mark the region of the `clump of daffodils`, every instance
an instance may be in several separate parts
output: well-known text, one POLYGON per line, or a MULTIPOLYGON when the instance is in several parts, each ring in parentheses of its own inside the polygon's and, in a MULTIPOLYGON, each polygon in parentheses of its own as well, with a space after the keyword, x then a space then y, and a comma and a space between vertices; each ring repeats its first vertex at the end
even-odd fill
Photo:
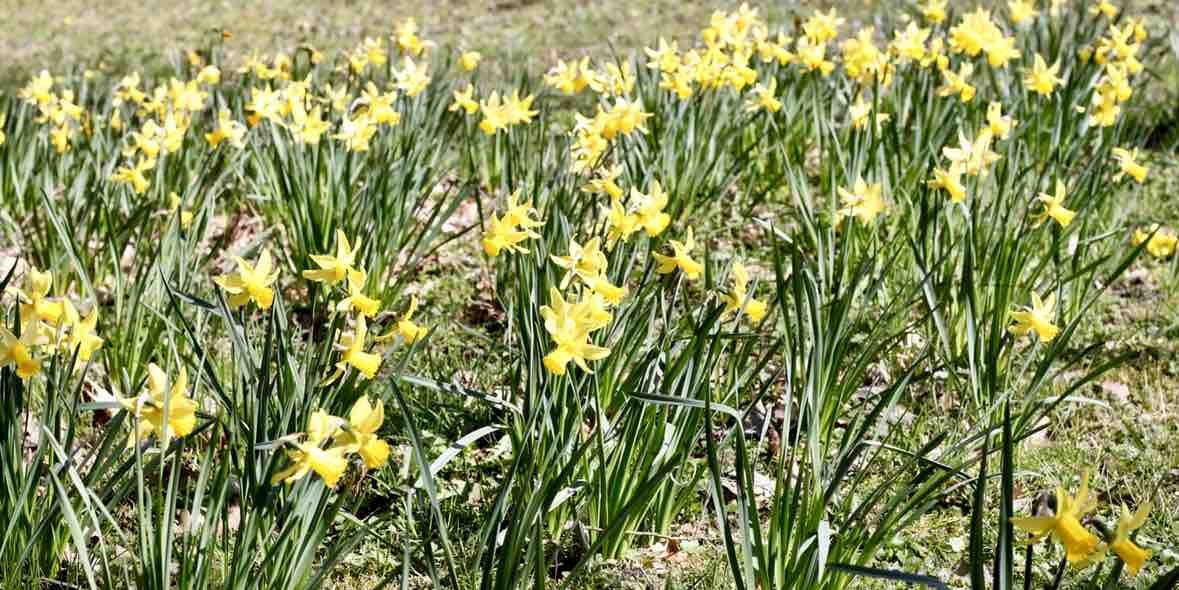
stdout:
POLYGON ((316 473, 328 487, 335 487, 349 466, 349 457, 358 456, 366 469, 377 469, 385 465, 390 453, 389 444, 377 435, 384 420, 384 403, 379 400, 374 404, 365 396, 361 396, 352 406, 347 420, 329 414, 321 408, 311 415, 305 432, 292 434, 279 439, 280 446, 288 447, 286 454, 291 463, 288 467, 274 474, 271 479, 272 483, 294 483, 312 472, 316 473))
POLYGON ((96 334, 99 317, 97 305, 93 305, 84 316, 67 296, 52 296, 54 279, 53 273, 29 267, 25 274, 23 287, 9 289, 17 298, 19 309, 19 335, 0 324, 0 368, 12 367, 18 377, 25 381, 40 373, 43 359, 56 353, 76 360, 75 369, 80 369, 103 346, 104 340, 96 334))

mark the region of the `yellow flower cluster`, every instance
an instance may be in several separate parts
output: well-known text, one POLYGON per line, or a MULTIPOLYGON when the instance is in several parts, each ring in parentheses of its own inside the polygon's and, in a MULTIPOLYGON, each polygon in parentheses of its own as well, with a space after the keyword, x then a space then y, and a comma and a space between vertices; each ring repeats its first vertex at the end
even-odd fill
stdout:
POLYGON ((329 414, 321 409, 311 415, 305 432, 288 435, 279 440, 281 445, 293 447, 285 451, 292 465, 272 475, 272 483, 293 483, 314 471, 328 487, 335 487, 349 466, 348 455, 356 455, 360 457, 366 469, 378 469, 387 462, 390 452, 389 444, 381 439, 377 434, 384 420, 384 404, 379 399, 374 406, 367 396, 361 396, 352 406, 347 420, 329 414))
POLYGON ((56 297, 50 295, 53 288, 53 274, 30 267, 26 273, 23 288, 10 289, 19 300, 19 336, 0 324, 0 368, 12 366, 21 380, 27 380, 41 371, 41 359, 58 351, 67 357, 77 354, 75 369, 81 368, 103 344, 103 339, 97 335, 98 310, 95 304, 84 318, 70 299, 64 296, 56 297))
POLYGON ((1124 504, 1120 506, 1119 519, 1112 537, 1104 541, 1083 526, 1080 520, 1097 508, 1096 498, 1090 496, 1087 472, 1082 478, 1080 489, 1075 497, 1070 497, 1062 487, 1057 487, 1055 494, 1056 505, 1053 514, 1024 517, 1012 517, 1011 522, 1015 527, 1030 532, 1030 542, 1035 543, 1049 536, 1059 542, 1066 552, 1067 559, 1072 566, 1083 568, 1104 560, 1109 551, 1113 551, 1122 561, 1131 575, 1136 575, 1143 565, 1151 558, 1152 552, 1140 547, 1130 538, 1130 534, 1144 524, 1152 507, 1148 502, 1132 514, 1124 504))
POLYGON ((18 96, 38 109, 38 116, 34 119, 38 123, 45 124, 51 127, 49 134, 51 141, 58 153, 64 153, 71 148, 71 139, 80 131, 89 137, 93 130, 88 112, 74 102, 74 91, 67 89, 62 91, 60 95, 54 92, 55 81, 48 71, 43 70, 30 80, 29 84, 18 92, 18 96))

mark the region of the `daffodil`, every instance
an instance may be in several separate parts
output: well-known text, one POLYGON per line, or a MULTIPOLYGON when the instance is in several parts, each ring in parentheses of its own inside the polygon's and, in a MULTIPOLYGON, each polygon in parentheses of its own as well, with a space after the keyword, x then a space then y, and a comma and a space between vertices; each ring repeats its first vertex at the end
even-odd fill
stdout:
POLYGON ((988 104, 987 117, 988 127, 993 136, 998 139, 1003 140, 1008 139, 1011 129, 1019 123, 1010 117, 1002 115, 1002 104, 997 101, 993 101, 988 104))
POLYGON ((571 303, 565 300, 556 288, 550 288, 550 305, 542 306, 540 310, 546 330, 556 345, 555 349, 543 358, 543 364, 550 373, 560 376, 566 374, 566 366, 572 361, 585 372, 592 373, 587 363, 605 358, 611 351, 607 348, 594 345, 589 341, 590 332, 603 326, 602 318, 595 311, 590 302, 571 303))
POLYGON ((465 90, 453 90, 453 102, 448 108, 448 112, 455 112, 461 110, 466 112, 466 114, 473 114, 479 111, 480 105, 474 98, 474 85, 468 84, 465 90))
POLYGON ((637 225, 646 231, 649 237, 656 237, 664 231, 671 221, 670 215, 664 211, 669 202, 669 197, 662 187, 658 180, 652 180, 648 193, 640 193, 632 188, 632 198, 636 204, 637 208, 635 213, 637 225))
POLYGON ((425 89, 431 80, 428 71, 428 64, 424 63, 420 64, 416 64, 412 58, 407 55, 403 57, 402 67, 394 72, 396 80, 396 87, 410 97, 415 97, 425 89))
POLYGON ((610 210, 607 221, 608 227, 607 244, 611 247, 619 240, 626 241, 631 234, 641 229, 641 225, 638 216, 632 213, 628 213, 620 200, 612 200, 610 210))
POLYGON ((119 167, 116 171, 109 179, 113 182, 130 184, 133 191, 137 194, 144 194, 151 185, 144 173, 155 167, 155 159, 141 158, 134 167, 126 166, 119 167))
POLYGON ((73 310, 73 306, 67 299, 65 302, 73 313, 68 314, 72 316, 69 337, 66 343, 70 352, 76 351, 78 362, 84 363, 90 360, 95 352, 103 346, 104 340, 96 334, 96 330, 98 318, 98 305, 93 306, 88 314, 83 318, 78 319, 78 313, 73 310))
POLYGON ((1018 25, 1024 21, 1036 18, 1039 14, 1035 7, 1035 3, 1031 0, 1008 0, 1007 5, 1012 23, 1018 25))
POLYGON ((833 8, 827 13, 817 11, 803 23, 803 31, 807 38, 816 43, 823 43, 835 39, 838 35, 839 28, 845 23, 845 19, 839 16, 835 8, 833 8))
POLYGON ((673 252, 670 256, 657 253, 652 253, 657 263, 656 272, 663 274, 673 273, 678 267, 690 280, 695 280, 704 269, 703 265, 691 258, 691 252, 695 247, 693 230, 690 226, 687 230, 685 241, 681 242, 677 240, 668 240, 673 252))
POLYGON ((567 256, 550 255, 551 260, 559 267, 567 271, 560 284, 560 289, 565 289, 574 275, 586 281, 598 275, 604 271, 607 265, 607 258, 600 248, 600 238, 594 237, 583 245, 570 238, 567 256))
POLYGON ((1055 189, 1055 195, 1050 195, 1043 192, 1039 193, 1037 200, 1044 205, 1044 210, 1038 217, 1038 224, 1041 224, 1050 218, 1056 221, 1060 226, 1065 227, 1069 226, 1077 213, 1064 207, 1063 204, 1066 197, 1066 191, 1064 183, 1057 179, 1055 189))
POLYGON ((320 268, 309 270, 304 270, 302 276, 310 281, 320 282, 330 285, 338 284, 347 278, 350 271, 355 270, 357 252, 361 243, 358 239, 355 245, 350 244, 346 236, 342 230, 336 229, 336 252, 335 256, 325 255, 310 255, 311 260, 320 268))
POLYGON ((365 295, 364 290, 367 279, 367 274, 364 270, 349 269, 347 279, 348 296, 340 301, 337 305, 337 311, 344 313, 354 310, 366 317, 371 318, 379 312, 380 306, 380 301, 365 295))
POLYGON ((1167 258, 1174 254, 1179 243, 1179 235, 1162 228, 1155 224, 1147 232, 1137 228, 1132 237, 1132 244, 1136 247, 1146 242, 1145 251, 1158 258, 1167 258))
POLYGON ((604 167, 598 170, 597 174, 590 180, 588 184, 582 187, 582 192, 593 194, 606 194, 612 201, 620 199, 624 193, 623 188, 617 184, 617 179, 621 174, 623 169, 621 165, 616 165, 609 167, 604 167))
POLYGON ((939 24, 945 21, 947 17, 946 8, 947 0, 927 0, 921 7, 922 15, 926 22, 933 24, 939 24))
POLYGON ((383 358, 378 354, 365 351, 367 336, 367 325, 364 315, 356 316, 355 324, 352 330, 341 333, 334 347, 340 354, 340 359, 335 365, 336 370, 325 380, 324 385, 332 384, 345 373, 349 367, 357 369, 364 378, 372 379, 379 370, 383 358))
POLYGON ((647 68, 658 70, 666 75, 674 74, 680 66, 681 62, 676 41, 674 40, 669 44, 663 37, 659 37, 657 49, 653 49, 648 47, 644 48, 644 52, 650 60, 647 64, 647 68))
POLYGON ((969 140, 960 129, 959 136, 959 147, 943 147, 943 155, 953 163, 961 164, 963 172, 972 176, 979 176, 986 172, 989 166, 1000 159, 999 155, 990 149, 994 136, 989 126, 982 129, 973 141, 969 140))
POLYGON ((338 131, 333 137, 342 141, 351 152, 364 152, 369 150, 371 140, 377 130, 377 124, 366 114, 361 113, 355 119, 345 115, 342 120, 338 131))
POLYGON ((1114 4, 1108 0, 1100 0, 1090 8, 1089 12, 1094 15, 1103 14, 1109 19, 1114 19, 1120 9, 1114 4))
POLYGON ((20 301, 19 312, 22 324, 35 321, 47 323, 54 326, 58 325, 63 316, 64 308, 62 299, 49 297, 53 282, 53 273, 49 271, 42 271, 30 266, 26 272, 23 289, 13 289, 20 301))
POLYGON ((384 420, 384 406, 382 401, 378 400, 375 405, 370 402, 367 396, 361 396, 352 406, 347 424, 339 436, 335 446, 342 447, 346 452, 359 454, 368 469, 376 469, 381 467, 387 462, 390 452, 389 444, 378 437, 377 433, 384 420))
POLYGON ((769 112, 774 113, 778 112, 782 107, 782 102, 775 97, 777 82, 775 78, 771 78, 767 85, 757 84, 752 90, 753 97, 746 103, 746 110, 752 112, 764 109, 769 112))
POLYGON ((926 43, 931 33, 931 29, 919 27, 916 22, 910 22, 906 29, 896 31, 892 42, 889 47, 890 51, 899 56, 902 61, 911 61, 920 62, 924 60, 927 52, 926 43))
POLYGON ((1128 175, 1135 179, 1139 184, 1144 182, 1149 171, 1149 168, 1137 162, 1138 154, 1138 149, 1128 150, 1122 148, 1113 148, 1112 152, 1115 159, 1118 163, 1121 171, 1114 176, 1115 181, 1120 180, 1124 175, 1128 175))
POLYGON ((270 287, 277 279, 279 273, 273 267, 273 263, 268 251, 264 250, 259 256, 255 266, 240 257, 233 257, 237 267, 237 271, 214 278, 214 282, 229 294, 228 303, 232 309, 236 309, 253 301, 263 310, 269 309, 273 303, 274 293, 270 287))
POLYGON ((966 196, 966 189, 961 180, 962 172, 962 164, 958 162, 952 162, 948 169, 934 168, 934 178, 928 181, 928 186, 937 189, 945 190, 953 202, 963 202, 966 196))
POLYGON ((1024 84, 1027 89, 1044 96, 1051 95, 1056 87, 1062 85, 1065 81, 1059 76, 1060 64, 1056 63, 1049 67, 1041 55, 1036 54, 1033 66, 1025 72, 1024 84))
POLYGON ((421 326, 414 322, 412 318, 418 307, 418 300, 416 296, 411 296, 410 302, 405 312, 397 322, 394 330, 387 334, 376 338, 376 342, 384 342, 390 340, 395 334, 400 335, 407 345, 411 345, 418 340, 428 334, 428 328, 421 326))
POLYGON ((880 183, 867 184, 861 179, 857 179, 850 191, 842 187, 837 188, 843 205, 836 213, 837 223, 847 216, 855 216, 862 224, 870 224, 882 213, 886 210, 887 206, 882 196, 882 187, 880 183))
POLYGON ((143 441, 153 433, 165 448, 173 436, 183 437, 195 430, 197 403, 186 395, 188 384, 186 370, 181 366, 177 379, 169 385, 168 375, 156 363, 149 363, 148 368, 147 389, 136 397, 124 398, 118 401, 124 410, 130 413, 135 422, 135 432, 128 438, 128 446, 134 445, 136 440, 143 441))
POLYGON ((1140 547, 1130 538, 1130 534, 1142 526, 1145 522, 1151 509, 1151 503, 1146 503, 1133 513, 1123 504, 1120 508, 1120 513, 1113 540, 1109 543, 1109 547, 1125 564, 1131 575, 1136 575, 1152 555, 1151 551, 1140 547))
POLYGON ((510 223, 506 215, 502 220, 493 213, 489 221, 488 229, 484 234, 482 245, 485 253, 489 256, 494 257, 499 255, 501 251, 506 250, 523 254, 529 253, 521 244, 529 239, 540 238, 539 234, 529 229, 510 223))
POLYGON ((972 101, 976 93, 975 87, 968 82, 968 79, 973 72, 973 65, 969 62, 964 62, 960 65, 958 73, 948 69, 943 70, 942 74, 946 82, 937 92, 939 96, 947 96, 958 95, 961 102, 966 103, 972 101))
POLYGON ((1010 522, 1017 528, 1031 533, 1031 542, 1036 542, 1050 535, 1064 547, 1069 562, 1074 563, 1085 562, 1097 548, 1099 543, 1098 537, 1083 527, 1079 520, 1096 507, 1096 500, 1089 497, 1088 475, 1084 474, 1076 497, 1070 497, 1061 486, 1056 488, 1056 504, 1055 515, 1049 516, 1013 517, 1010 522))
POLYGON ((20 337, 16 336, 4 326, 0 324, 0 368, 12 366, 20 379, 27 380, 41 371, 40 362, 34 354, 34 347, 46 344, 48 341, 32 322, 24 324, 20 337))
POLYGON ((734 264, 732 271, 732 288, 721 296, 726 305, 723 314, 727 315, 736 312, 743 312, 754 322, 760 322, 764 317, 767 311, 767 304, 752 297, 748 292, 749 275, 744 265, 739 262, 734 264))
POLYGON ((183 202, 180 196, 172 191, 169 195, 169 204, 168 215, 179 213, 180 226, 187 229, 191 224, 194 217, 192 212, 182 208, 183 202))
POLYGON ((555 88, 564 94, 571 95, 581 92, 589 83, 589 65, 588 57, 579 61, 567 62, 560 60, 544 77, 545 84, 555 88))
POLYGON ((1052 323, 1055 307, 1055 293, 1049 294, 1045 300, 1041 300, 1038 294, 1031 292, 1032 305, 1010 313, 1014 323, 1008 328, 1011 333, 1018 336, 1022 336, 1034 331, 1042 343, 1047 343, 1053 340, 1059 333, 1059 327, 1052 323))
POLYGON ((476 69, 482 59, 482 55, 476 51, 464 51, 459 57, 458 61, 460 65, 465 71, 470 72, 476 69))
POLYGON ((338 418, 330 415, 321 409, 310 415, 305 441, 301 442, 285 441, 295 448, 287 450, 287 456, 293 462, 289 467, 276 473, 271 480, 272 484, 283 483, 289 484, 301 479, 314 470, 328 487, 334 487, 347 469, 348 463, 345 455, 348 448, 338 445, 325 449, 321 446, 338 431, 342 421, 338 418))

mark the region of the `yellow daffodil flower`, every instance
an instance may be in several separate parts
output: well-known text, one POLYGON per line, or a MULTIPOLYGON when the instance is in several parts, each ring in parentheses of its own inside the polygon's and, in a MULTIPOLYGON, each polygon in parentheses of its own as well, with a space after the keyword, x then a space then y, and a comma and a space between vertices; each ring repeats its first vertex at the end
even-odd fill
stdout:
POLYGON ((1076 497, 1071 499, 1061 486, 1056 489, 1056 510, 1054 516, 1013 517, 1010 522, 1017 528, 1031 533, 1031 542, 1036 542, 1051 534, 1065 549, 1068 561, 1075 564, 1086 561, 1099 545, 1099 538, 1083 527, 1080 522, 1081 518, 1096 507, 1096 500, 1089 497, 1088 474, 1082 476, 1081 486, 1076 497))
POLYGON ((374 406, 366 396, 361 396, 351 408, 347 425, 344 431, 338 438, 336 446, 343 448, 345 452, 359 454, 368 469, 378 469, 387 462, 390 452, 389 444, 378 437, 377 433, 384 420, 384 410, 383 401, 378 400, 374 406))
POLYGON ((556 349, 544 357, 543 364, 550 373, 560 376, 565 374, 568 363, 572 361, 585 372, 592 373, 587 363, 602 359, 609 355, 610 349, 590 344, 589 339, 590 332, 599 328, 609 322, 609 314, 602 318, 601 313, 594 309, 591 302, 568 303, 556 288, 550 288, 550 305, 540 307, 540 313, 544 321, 545 328, 556 345, 556 349))
POLYGON ((1063 227, 1067 227, 1072 221, 1075 216, 1075 212, 1064 207, 1063 203, 1066 197, 1065 187, 1063 181, 1057 180, 1055 188, 1055 195, 1050 195, 1043 192, 1039 193, 1037 200, 1044 205, 1044 210, 1038 217, 1038 225, 1043 223, 1049 218, 1053 219, 1063 227))
POLYGON ((752 90, 753 97, 746 103, 746 109, 749 113, 764 109, 769 112, 774 113, 778 112, 782 107, 782 102, 775 97, 777 82, 775 78, 771 78, 767 85, 757 84, 752 90))
POLYGON ((627 241, 630 235, 642 228, 638 216, 627 212, 620 200, 611 200, 611 208, 608 217, 608 230, 607 243, 611 248, 618 240, 627 241))
POLYGON ((1033 19, 1039 16, 1039 12, 1035 7, 1035 3, 1030 0, 1008 0, 1007 5, 1012 23, 1018 25, 1026 20, 1033 19))
POLYGON ((658 265, 655 271, 660 274, 666 274, 674 272, 677 268, 684 272, 689 280, 695 280, 704 269, 703 265, 690 257, 691 252, 695 247, 693 229, 689 227, 686 234, 686 239, 682 242, 675 240, 668 240, 674 254, 670 256, 660 254, 656 252, 653 255, 658 265))
POLYGON ((344 142, 348 150, 355 152, 364 152, 369 150, 371 140, 377 130, 377 124, 366 114, 360 114, 354 119, 346 115, 342 119, 338 132, 333 137, 344 142))
POLYGON ((600 250, 600 238, 594 237, 583 245, 570 238, 567 256, 550 255, 552 262, 567 271, 559 286, 564 290, 575 275, 585 281, 600 274, 606 269, 607 261, 605 254, 600 250))
POLYGON ((1160 228, 1158 224, 1154 224, 1148 232, 1137 228, 1132 237, 1132 245, 1137 246, 1146 243, 1145 250, 1153 256, 1161 259, 1170 257, 1179 245, 1179 234, 1160 228))
POLYGON ((815 43, 823 43, 835 39, 838 35, 838 30, 845 23, 845 19, 839 16, 835 8, 831 8, 829 12, 825 14, 821 11, 817 11, 803 23, 803 31, 806 37, 815 43))
POLYGON ((982 129, 973 142, 967 139, 960 129, 959 136, 960 140, 959 147, 943 147, 943 155, 953 163, 957 163, 963 166, 963 172, 972 176, 980 176, 995 162, 1000 159, 999 155, 989 148, 994 136, 989 126, 982 129))
POLYGON ((1114 19, 1119 11, 1118 7, 1108 0, 1099 0, 1096 4, 1089 8, 1090 14, 1095 15, 1104 14, 1109 19, 1114 19))
POLYGON ((482 55, 476 51, 466 51, 461 54, 458 60, 460 65, 465 71, 470 72, 476 69, 482 59, 482 55))
POLYGON ((234 310, 253 301, 264 311, 270 308, 274 299, 274 292, 269 286, 276 281, 279 273, 273 269, 273 263, 268 251, 263 250, 254 266, 240 257, 233 257, 237 267, 237 271, 216 277, 213 281, 229 294, 228 303, 234 310))
POLYGON ((732 274, 733 287, 727 292, 723 294, 722 298, 725 303, 724 315, 728 315, 734 312, 743 312, 755 323, 760 322, 764 317, 767 311, 767 304, 750 296, 748 289, 749 275, 743 264, 738 262, 733 265, 732 274))
POLYGON ((289 484, 301 479, 312 471, 319 475, 327 487, 334 487, 347 469, 348 462, 345 456, 347 448, 343 446, 335 446, 325 449, 320 446, 338 431, 341 420, 328 414, 321 409, 312 414, 309 420, 305 441, 301 443, 290 441, 286 442, 296 448, 287 451, 288 458, 292 461, 292 465, 274 475, 271 480, 272 484, 285 483, 289 484))
POLYGON ((425 89, 431 80, 428 71, 428 64, 424 63, 420 65, 416 64, 412 58, 408 56, 403 56, 402 67, 394 72, 396 80, 396 88, 404 92, 408 97, 415 97, 425 89))
POLYGON ((359 239, 353 247, 342 230, 336 229, 336 256, 322 255, 310 255, 311 260, 320 268, 312 270, 304 270, 301 275, 308 280, 325 283, 330 286, 340 283, 348 277, 348 273, 355 269, 356 256, 360 246, 359 239))
POLYGON ((844 206, 836 212, 837 223, 841 222, 845 217, 854 216, 865 225, 870 224, 882 213, 886 210, 887 206, 882 196, 882 187, 881 183, 867 184, 861 179, 857 179, 850 191, 842 187, 838 187, 838 193, 844 206))
POLYGON ((342 333, 339 337, 334 347, 340 354, 340 360, 335 364, 336 370, 324 381, 323 386, 331 384, 343 375, 349 367, 356 368, 361 374, 363 378, 370 379, 374 378, 380 368, 382 357, 378 354, 368 352, 364 350, 367 338, 367 325, 364 315, 356 316, 355 324, 352 330, 342 333))
POLYGON ((467 114, 473 114, 479 111, 480 105, 474 98, 474 86, 469 83, 464 91, 456 90, 453 91, 453 102, 448 108, 448 112, 454 112, 462 110, 467 114))
POLYGON ((993 136, 998 139, 1003 140, 1008 139, 1011 129, 1019 123, 1010 117, 1002 115, 1002 104, 997 101, 993 101, 988 104, 987 117, 988 127, 993 136))
POLYGON ((371 318, 379 312, 380 301, 364 295, 364 290, 367 279, 367 274, 364 270, 350 269, 347 274, 348 296, 337 304, 337 311, 344 313, 354 310, 366 317, 371 318))
POLYGON ((948 169, 934 168, 934 178, 928 181, 928 185, 932 188, 944 190, 947 192, 952 202, 958 203, 963 202, 966 196, 966 189, 961 180, 962 172, 962 164, 958 162, 952 162, 948 169))
POLYGON ((623 169, 621 165, 616 165, 611 167, 604 167, 599 169, 595 177, 590 180, 588 184, 582 187, 582 192, 593 194, 607 194, 612 201, 620 199, 625 191, 617 184, 616 180, 622 173, 623 169))
POLYGON ((64 303, 68 305, 72 313, 67 313, 71 318, 70 335, 66 343, 68 353, 72 354, 76 351, 78 363, 84 363, 90 360, 95 352, 103 346, 104 340, 96 334, 96 330, 98 318, 98 308, 95 304, 84 318, 78 319, 78 313, 67 299, 64 303))
POLYGON ((1051 95, 1056 87, 1062 85, 1065 81, 1059 76, 1060 64, 1056 63, 1049 67, 1041 55, 1036 54, 1032 68, 1025 73, 1024 84, 1027 89, 1044 96, 1051 95))
POLYGON ((961 102, 966 103, 972 101, 976 93, 976 88, 967 81, 970 76, 973 72, 973 64, 969 62, 964 62, 960 65, 958 73, 947 68, 941 71, 946 82, 937 92, 938 96, 947 96, 958 95, 961 102))
POLYGON ((939 24, 945 21, 947 17, 946 8, 947 0, 927 0, 921 7, 922 15, 926 22, 933 24, 939 24))
POLYGON ((144 194, 151 185, 144 173, 155 167, 155 159, 141 158, 134 167, 125 166, 119 167, 116 171, 109 179, 113 182, 130 184, 133 191, 137 194, 144 194))
POLYGON ((1137 162, 1138 154, 1138 149, 1128 150, 1122 148, 1113 148, 1112 152, 1115 159, 1118 163, 1121 171, 1114 176, 1114 181, 1120 180, 1124 175, 1128 175, 1133 178, 1140 184, 1144 182, 1149 171, 1149 168, 1137 162))
POLYGON ((669 202, 669 197, 662 187, 658 180, 652 180, 649 192, 645 194, 632 189, 632 200, 636 203, 637 209, 635 214, 638 226, 645 230, 649 237, 655 237, 661 234, 670 223, 671 219, 669 214, 664 211, 669 202))
POLYGON ((27 380, 40 372, 40 362, 34 355, 34 347, 46 345, 49 341, 34 324, 34 322, 24 323, 20 338, 16 336, 4 326, 0 324, 0 368, 13 366, 16 374, 21 380, 27 380))
POLYGON ((541 237, 537 233, 529 229, 510 223, 506 215, 502 220, 493 213, 487 229, 482 240, 483 249, 487 255, 493 257, 498 256, 501 251, 505 250, 525 254, 529 251, 520 245, 527 240, 541 237))
POLYGON ((1031 292, 1032 305, 1010 313, 1014 324, 1009 327, 1009 331, 1016 336, 1022 336, 1034 331, 1042 343, 1047 343, 1053 340, 1060 331, 1059 327, 1052 323, 1055 306, 1055 293, 1051 294, 1043 301, 1035 292, 1031 292))
POLYGON ((26 272, 24 289, 13 289, 20 301, 19 312, 22 324, 35 321, 57 326, 62 320, 65 309, 62 300, 49 297, 53 282, 53 274, 50 270, 42 272, 35 268, 30 266, 26 272))
POLYGON ((186 369, 181 367, 177 379, 169 386, 169 381, 165 372, 156 363, 149 363, 148 368, 147 390, 136 397, 125 398, 118 400, 124 410, 130 413, 135 421, 136 431, 131 434, 128 440, 128 446, 134 445, 137 440, 142 441, 154 433, 163 447, 167 447, 173 436, 183 437, 195 430, 197 403, 185 395, 188 384, 186 369))
POLYGON ((1151 503, 1146 503, 1133 513, 1123 504, 1120 508, 1119 518, 1113 539, 1108 546, 1125 564, 1130 574, 1134 577, 1152 556, 1152 551, 1140 547, 1129 538, 1131 533, 1141 527, 1145 522, 1151 509, 1151 503))

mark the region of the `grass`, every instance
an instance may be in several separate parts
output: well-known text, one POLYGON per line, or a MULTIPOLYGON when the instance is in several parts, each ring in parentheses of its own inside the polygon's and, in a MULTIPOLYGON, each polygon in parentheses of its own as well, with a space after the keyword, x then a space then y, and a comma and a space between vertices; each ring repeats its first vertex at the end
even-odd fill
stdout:
MULTIPOLYGON (((193 4, 158 12, 130 2, 45 4, 36 10, 0 5, 12 17, 0 24, 0 52, 10 57, 0 74, 4 87, 13 88, 45 64, 102 70, 110 79, 129 69, 166 72, 188 49, 206 47, 216 29, 234 32, 227 46, 230 56, 285 50, 305 42, 326 51, 352 46, 361 37, 386 31, 395 19, 414 15, 440 44, 453 43, 488 54, 503 80, 522 69, 538 73, 559 57, 589 53, 597 55, 654 43, 658 36, 687 39, 706 22, 712 6, 648 0, 638 3, 615 2, 450 3, 428 10, 418 3, 352 2, 341 4, 315 1, 299 3, 193 4)), ((1025 512, 1038 494, 1076 476, 1078 464, 1092 469, 1104 505, 1157 499, 1145 540, 1157 547, 1179 548, 1179 461, 1173 447, 1179 442, 1176 409, 1179 398, 1179 281, 1175 263, 1142 258, 1104 294, 1075 339, 1082 343, 1102 342, 1102 354, 1129 353, 1129 362, 1083 388, 1048 419, 1048 427, 1021 447, 1015 506, 1025 512)), ((480 258, 477 232, 472 232, 425 259, 409 290, 430 302, 419 318, 424 325, 443 326, 414 360, 417 374, 489 392, 522 386, 513 373, 522 353, 509 341, 518 318, 489 292, 501 283, 480 258)), ((714 535, 715 518, 702 493, 699 505, 676 522, 667 542, 625 550, 618 558, 594 563, 576 587, 635 587, 729 588, 725 551, 714 535)), ((933 574, 965 587, 970 495, 965 489, 959 497, 948 498, 908 529, 889 540, 874 562, 880 566, 933 574)), ((508 465, 506 436, 474 443, 435 475, 450 534, 459 555, 475 555, 481 523, 493 501, 492 490, 508 465)), ((427 456, 436 456, 458 438, 484 425, 502 423, 505 417, 486 405, 423 388, 413 389, 410 415, 390 409, 396 420, 417 424, 427 456)), ((722 206, 694 222, 710 249, 757 261, 753 276, 765 286, 773 283, 773 246, 767 232, 749 221, 748 208, 722 206)), ((1179 167, 1174 150, 1151 152, 1152 179, 1135 199, 1115 205, 1129 225, 1179 218, 1179 167)), ((934 387, 917 387, 897 402, 896 421, 920 425, 916 432, 956 431, 963 425, 962 400, 934 387)), ((335 587, 370 587, 398 569, 401 556, 384 544, 366 540, 331 576, 335 587)), ((1142 107, 1164 123, 1176 69, 1172 60, 1159 65, 1157 93, 1142 107)), ((753 209, 752 216, 798 224, 803 220, 783 190, 753 209)), ((572 556, 585 548, 575 531, 561 531, 552 550, 572 556)), ((398 435, 393 454, 408 472, 414 452, 412 439, 398 435)), ((401 541, 406 522, 380 522, 377 536, 401 541)), ((1156 572, 1179 565, 1179 554, 1165 549, 1156 556, 1156 572)), ((768 474, 772 453, 763 454, 754 469, 768 474)), ((988 501, 999 503, 997 490, 988 501)))

